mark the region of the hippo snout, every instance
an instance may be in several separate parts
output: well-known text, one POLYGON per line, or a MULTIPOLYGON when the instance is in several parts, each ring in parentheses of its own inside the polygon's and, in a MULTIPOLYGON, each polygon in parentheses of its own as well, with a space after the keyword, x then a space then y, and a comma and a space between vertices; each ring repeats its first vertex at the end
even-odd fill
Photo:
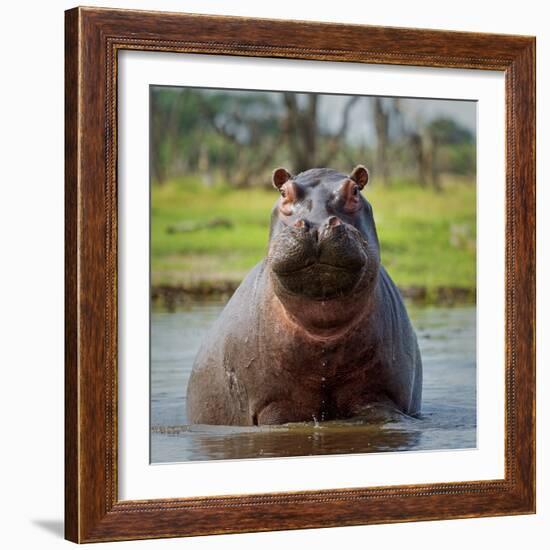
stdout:
POLYGON ((300 219, 277 235, 271 242, 268 258, 271 269, 280 285, 286 290, 295 294, 300 294, 310 297, 326 298, 331 296, 345 294, 353 288, 361 276, 368 259, 366 240, 357 230, 336 216, 330 216, 320 225, 314 224, 305 219, 300 219))

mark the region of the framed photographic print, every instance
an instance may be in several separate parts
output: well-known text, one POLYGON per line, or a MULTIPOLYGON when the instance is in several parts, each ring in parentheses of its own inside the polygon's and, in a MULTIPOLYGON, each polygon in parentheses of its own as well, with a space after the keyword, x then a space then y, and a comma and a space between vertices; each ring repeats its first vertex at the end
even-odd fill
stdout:
POLYGON ((66 11, 66 537, 75 543, 532 513, 535 509, 535 95, 535 40, 531 37, 87 8, 66 11))

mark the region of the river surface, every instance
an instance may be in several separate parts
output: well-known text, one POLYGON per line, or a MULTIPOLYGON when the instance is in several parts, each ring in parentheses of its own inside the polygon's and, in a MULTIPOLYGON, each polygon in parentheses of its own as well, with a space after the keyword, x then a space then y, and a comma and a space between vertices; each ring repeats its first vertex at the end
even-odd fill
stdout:
POLYGON ((171 312, 153 310, 151 320, 151 462, 160 463, 204 460, 302 456, 312 455, 476 448, 476 322, 475 307, 420 307, 409 305, 408 310, 418 337, 424 368, 422 415, 417 419, 404 417, 396 421, 375 424, 356 421, 306 422, 273 427, 188 426, 185 410, 186 389, 194 358, 203 337, 223 307, 223 303, 199 302, 171 312))

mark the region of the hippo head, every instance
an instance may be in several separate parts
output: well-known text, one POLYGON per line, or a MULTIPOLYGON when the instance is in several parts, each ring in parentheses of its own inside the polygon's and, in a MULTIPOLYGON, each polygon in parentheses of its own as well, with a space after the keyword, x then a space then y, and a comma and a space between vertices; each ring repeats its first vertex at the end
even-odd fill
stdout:
POLYGON ((273 186, 279 190, 281 196, 272 210, 268 264, 271 271, 275 292, 284 302, 290 299, 313 302, 340 301, 347 299, 352 302, 374 288, 380 265, 379 246, 371 206, 361 193, 368 180, 368 170, 362 166, 357 166, 348 176, 330 168, 311 169, 294 177, 282 167, 273 171, 273 186))

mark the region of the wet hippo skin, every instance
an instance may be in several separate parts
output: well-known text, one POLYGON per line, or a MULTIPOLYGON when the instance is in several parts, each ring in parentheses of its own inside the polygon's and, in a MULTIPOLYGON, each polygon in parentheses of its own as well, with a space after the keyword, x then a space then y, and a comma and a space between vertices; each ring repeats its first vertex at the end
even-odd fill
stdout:
POLYGON ((312 169, 295 176, 280 167, 273 172, 273 184, 281 194, 272 211, 267 257, 251 271, 229 301, 198 352, 187 390, 187 412, 190 423, 225 425, 261 425, 313 420, 320 421, 357 417, 374 418, 394 412, 415 415, 421 410, 422 364, 415 334, 397 288, 381 264, 379 244, 371 206, 361 191, 368 182, 368 171, 362 166, 358 166, 348 176, 328 168, 312 169))

